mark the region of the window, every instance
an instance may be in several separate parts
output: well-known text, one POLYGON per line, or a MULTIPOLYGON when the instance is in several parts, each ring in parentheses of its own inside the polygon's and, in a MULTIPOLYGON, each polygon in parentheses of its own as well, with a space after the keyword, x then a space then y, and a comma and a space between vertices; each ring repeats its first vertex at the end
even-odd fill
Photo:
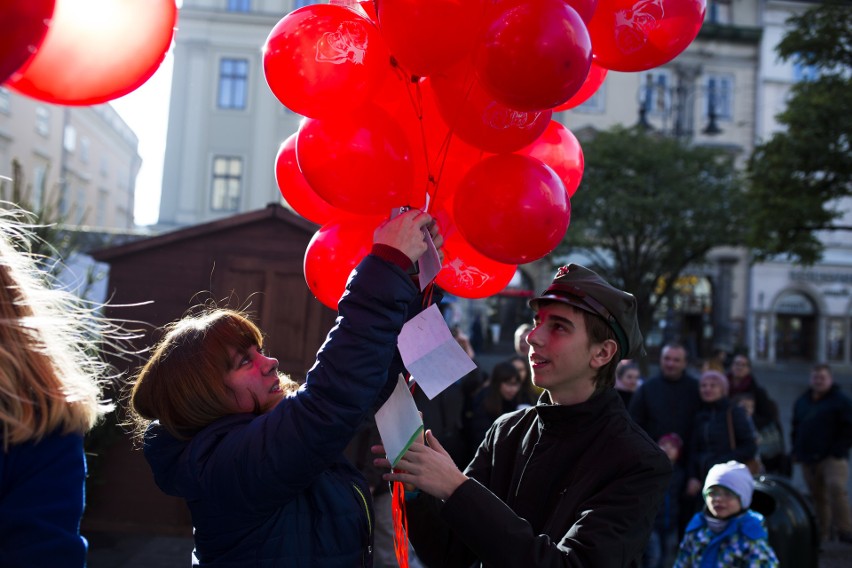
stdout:
POLYGON ((11 107, 11 95, 10 90, 6 88, 0 87, 0 112, 7 114, 10 113, 11 107))
POLYGON ((109 200, 109 191, 107 188, 101 187, 99 193, 96 205, 96 226, 101 227, 106 226, 106 220, 107 204, 109 200))
POLYGON ((251 9, 250 3, 251 4, 250 0, 227 0, 227 11, 232 12, 249 12, 251 9))
POLYGON ((88 163, 90 158, 90 153, 91 143, 90 139, 85 137, 81 137, 80 144, 80 151, 79 158, 82 163, 88 163))
POLYGON ((213 171, 211 201, 211 209, 215 211, 234 211, 238 210, 242 179, 242 159, 237 157, 220 157, 214 157, 213 166, 213 171))
POLYGON ((669 73, 665 71, 657 71, 655 72, 649 72, 644 75, 639 95, 639 101, 648 115, 665 116, 671 107, 671 78, 669 73))
POLYGON ((43 106, 38 106, 35 110, 36 115, 35 126, 36 132, 46 138, 50 133, 50 109, 43 106))
POLYGON ((716 118, 730 120, 733 118, 733 90, 734 78, 730 75, 708 75, 705 80, 704 113, 704 117, 709 117, 713 109, 716 118))
POLYGON ((846 329, 846 320, 838 318, 831 318, 828 320, 827 339, 827 359, 830 361, 844 361, 846 337, 845 333, 846 329))
POLYGON ((309 5, 313 4, 318 3, 318 0, 294 0, 294 9, 300 8, 309 5))
POLYGON ((756 350, 757 358, 763 360, 768 359, 769 351, 769 316, 762 314, 756 318, 756 350))
POLYGON ((218 107, 225 109, 244 109, 246 105, 248 74, 248 61, 245 59, 235 59, 223 58, 220 63, 218 102, 218 107))
POLYGON ((33 170, 33 186, 32 204, 37 208, 43 208, 44 205, 47 170, 47 166, 43 164, 35 166, 33 170))
POLYGON ((76 150, 76 143, 77 135, 76 130, 74 126, 69 125, 64 128, 63 143, 63 147, 67 152, 72 153, 76 150))
POLYGON ((730 25, 732 22, 732 11, 731 0, 709 0, 707 8, 706 21, 709 23, 725 25, 730 25))

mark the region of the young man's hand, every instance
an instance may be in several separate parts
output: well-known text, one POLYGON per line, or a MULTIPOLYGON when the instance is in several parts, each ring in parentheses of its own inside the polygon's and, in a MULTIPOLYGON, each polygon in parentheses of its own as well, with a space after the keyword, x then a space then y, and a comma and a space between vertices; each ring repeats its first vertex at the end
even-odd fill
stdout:
POLYGON ((427 251, 427 245, 422 230, 425 226, 428 229, 436 248, 440 250, 443 243, 443 238, 433 218, 428 214, 416 209, 410 209, 395 217, 382 223, 374 232, 374 243, 388 245, 402 252, 414 263, 427 251))
MULTIPOLYGON (((448 499, 457 488, 468 479, 456 466, 452 459, 429 429, 426 433, 427 445, 415 442, 398 462, 394 472, 382 475, 385 481, 399 481, 405 483, 407 488, 413 486, 442 500, 448 499)), ((386 458, 378 458, 373 461, 376 466, 390 468, 391 464, 386 458)), ((383 455, 385 450, 382 446, 373 446, 373 453, 383 455)))

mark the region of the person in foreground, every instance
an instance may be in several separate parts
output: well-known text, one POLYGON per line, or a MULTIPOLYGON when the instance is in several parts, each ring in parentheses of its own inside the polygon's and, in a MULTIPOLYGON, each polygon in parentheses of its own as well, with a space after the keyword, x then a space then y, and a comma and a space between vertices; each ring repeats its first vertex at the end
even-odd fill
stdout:
MULTIPOLYGON (((533 383, 545 390, 536 406, 503 415, 492 425, 464 473, 458 470, 431 431, 426 433, 426 444, 414 443, 393 472, 383 477, 408 484, 413 490, 406 499, 410 538, 421 561, 431 567, 467 567, 476 562, 488 567, 551 566, 592 566, 598 568, 639 565, 657 510, 668 487, 672 466, 666 454, 630 419, 613 386, 615 368, 619 360, 642 354, 642 338, 636 319, 635 297, 615 288, 587 268, 574 264, 561 268, 545 292, 529 302, 534 311, 534 327, 528 336, 533 383)), ((377 458, 376 464, 390 467, 386 458, 377 458)), ((375 446, 374 452, 383 455, 383 447, 375 446)))
POLYGON ((674 568, 712 567, 721 566, 733 568, 774 568, 779 566, 778 560, 768 541, 768 537, 761 514, 749 509, 754 489, 754 480, 748 468, 740 462, 729 461, 713 466, 708 473, 702 492, 706 506, 703 512, 696 513, 688 525, 675 562, 674 568))
POLYGON ((368 487, 362 475, 342 454, 364 418, 390 395, 403 366, 396 349, 398 335, 405 322, 422 308, 419 290, 406 271, 428 248, 421 228, 428 227, 438 248, 443 241, 429 215, 413 209, 383 224, 375 231, 373 251, 355 268, 338 305, 339 315, 302 387, 278 374, 278 361, 264 353, 262 332, 239 312, 219 308, 172 323, 137 378, 131 394, 131 406, 144 430, 144 452, 159 487, 166 493, 185 499, 192 515, 195 543, 194 564, 213 567, 238 566, 337 567, 372 566, 374 512, 368 487))
POLYGON ((110 367, 90 353, 109 345, 116 328, 106 320, 96 316, 93 308, 61 288, 39 267, 37 258, 28 252, 36 236, 26 226, 23 210, 6 210, 0 217, 0 383, 0 422, 3 448, 0 457, 0 565, 6 568, 81 567, 86 565, 87 542, 79 531, 84 506, 86 467, 83 437, 112 406, 103 400, 102 387, 112 371, 110 367))

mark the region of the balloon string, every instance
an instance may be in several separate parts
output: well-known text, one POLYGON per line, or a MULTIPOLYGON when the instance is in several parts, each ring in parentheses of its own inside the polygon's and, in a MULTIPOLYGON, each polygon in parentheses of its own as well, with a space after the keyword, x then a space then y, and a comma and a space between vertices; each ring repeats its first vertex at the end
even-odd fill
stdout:
POLYGON ((433 303, 434 287, 434 282, 430 282, 425 288, 423 293, 422 304, 422 308, 426 308, 433 303))
POLYGON ((394 533, 394 550, 400 568, 409 568, 408 555, 407 518, 405 504, 405 491, 402 483, 397 481, 392 483, 392 514, 394 533))

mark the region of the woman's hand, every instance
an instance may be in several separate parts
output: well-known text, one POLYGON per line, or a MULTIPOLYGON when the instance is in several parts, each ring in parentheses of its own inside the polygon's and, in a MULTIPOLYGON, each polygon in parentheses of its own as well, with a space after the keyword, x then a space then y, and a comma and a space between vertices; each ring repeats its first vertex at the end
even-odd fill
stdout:
MULTIPOLYGON (((383 475, 383 479, 387 481, 399 481, 405 483, 407 488, 411 485, 442 500, 448 499, 457 488, 468 479, 456 466, 452 459, 429 429, 426 434, 428 446, 421 443, 414 443, 399 461, 394 471, 383 475)), ((390 462, 385 458, 378 458, 373 461, 375 466, 391 468, 390 462)), ((372 449, 373 453, 384 455, 384 447, 375 445, 372 449)))
POLYGON ((382 223, 374 232, 374 243, 388 245, 402 252, 414 263, 427 251, 427 245, 422 229, 426 226, 431 236, 435 246, 439 251, 443 243, 443 238, 433 218, 428 214, 416 209, 410 209, 393 218, 382 223))

